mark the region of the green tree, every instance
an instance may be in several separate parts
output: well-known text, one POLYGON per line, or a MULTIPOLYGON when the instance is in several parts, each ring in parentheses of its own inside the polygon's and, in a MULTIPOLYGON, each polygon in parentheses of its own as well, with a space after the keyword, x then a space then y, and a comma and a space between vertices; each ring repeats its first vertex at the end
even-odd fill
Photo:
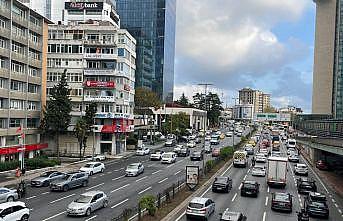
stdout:
POLYGON ((181 112, 177 114, 169 115, 166 120, 166 121, 163 126, 163 132, 166 133, 170 134, 174 134, 178 136, 182 136, 186 134, 186 129, 189 129, 189 124, 190 120, 188 115, 185 114, 187 113, 181 112))
POLYGON ((40 127, 44 135, 54 136, 56 143, 56 152, 58 160, 60 156, 59 145, 59 139, 60 135, 66 133, 68 128, 70 124, 71 118, 70 111, 71 113, 72 107, 71 99, 69 96, 70 90, 67 83, 66 78, 66 74, 67 70, 65 69, 58 84, 53 87, 50 95, 49 100, 44 108, 43 113, 43 118, 40 127))
POLYGON ((157 209, 155 204, 156 198, 155 200, 155 196, 151 195, 146 195, 139 199, 139 204, 141 209, 145 209, 147 210, 149 215, 152 216, 154 216, 157 209))
POLYGON ((189 107, 190 105, 189 100, 185 95, 183 92, 181 96, 176 102, 176 103, 185 107, 189 107))
POLYGON ((266 113, 276 113, 279 111, 275 110, 277 109, 271 106, 264 108, 263 112, 266 113))
POLYGON ((194 104, 195 107, 199 109, 207 111, 207 117, 209 121, 211 126, 216 126, 219 122, 219 117, 221 113, 222 110, 224 110, 222 106, 222 102, 220 101, 219 97, 216 93, 212 93, 210 92, 207 96, 198 93, 193 96, 194 104))
POLYGON ((155 107, 157 108, 161 106, 161 102, 157 94, 150 90, 142 87, 135 89, 135 107, 139 108, 150 107, 155 107))
POLYGON ((74 128, 74 134, 78 141, 79 145, 79 153, 80 161, 82 158, 82 150, 86 141, 87 141, 87 123, 84 117, 79 117, 74 128))

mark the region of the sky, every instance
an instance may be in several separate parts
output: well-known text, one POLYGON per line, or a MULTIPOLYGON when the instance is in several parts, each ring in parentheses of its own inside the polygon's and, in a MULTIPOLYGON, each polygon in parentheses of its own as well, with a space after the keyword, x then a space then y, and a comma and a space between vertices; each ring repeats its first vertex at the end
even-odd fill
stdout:
POLYGON ((176 29, 176 47, 174 100, 184 93, 190 98, 195 92, 204 92, 204 88, 196 85, 200 83, 212 83, 210 91, 218 93, 225 105, 232 105, 238 96, 238 90, 244 87, 258 89, 271 94, 272 105, 276 107, 284 107, 288 105, 294 105, 302 108, 307 113, 311 113, 312 83, 313 57, 315 24, 315 5, 312 0, 289 0, 283 1, 272 0, 177 0, 176 29))

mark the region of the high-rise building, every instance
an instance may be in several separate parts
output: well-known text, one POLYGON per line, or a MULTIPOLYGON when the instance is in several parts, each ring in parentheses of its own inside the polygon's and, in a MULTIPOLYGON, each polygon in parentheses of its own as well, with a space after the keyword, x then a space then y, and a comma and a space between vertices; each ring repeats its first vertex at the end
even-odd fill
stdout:
POLYGON ((314 61, 313 84, 312 112, 315 114, 331 114, 336 118, 343 118, 343 19, 343 0, 316 0, 316 20, 315 43, 314 61))
POLYGON ((256 90, 249 88, 244 88, 240 90, 239 91, 239 104, 249 104, 253 105, 253 109, 254 113, 261 113, 263 112, 265 108, 270 107, 270 94, 263 93, 262 91, 256 90))
POLYGON ((136 67, 135 63, 136 55, 135 51, 136 41, 127 30, 119 29, 118 20, 113 6, 105 1, 96 3, 92 5, 91 15, 85 19, 84 15, 89 13, 87 6, 79 7, 66 1, 64 11, 65 19, 64 23, 49 26, 47 91, 49 95, 50 88, 57 84, 62 73, 67 69, 67 81, 71 90, 70 94, 73 106, 70 133, 62 136, 59 143, 61 152, 70 155, 77 155, 79 150, 77 140, 72 133, 72 128, 80 116, 85 114, 86 107, 92 102, 97 103, 97 112, 95 118, 94 138, 88 140, 86 153, 91 154, 95 146, 95 153, 117 154, 124 151, 126 147, 126 134, 134 131, 133 121, 135 71, 136 67))
POLYGON ((144 87, 149 88, 156 92, 164 101, 171 102, 173 99, 174 75, 175 34, 176 10, 176 0, 117 0, 117 10, 121 20, 121 27, 126 29, 137 39, 137 60, 136 83, 136 87, 144 87))
POLYGON ((40 123, 41 111, 46 99, 47 45, 48 23, 52 23, 41 15, 32 10, 17 0, 1 0, 0 3, 0 148, 0 157, 1 161, 5 161, 17 159, 21 159, 22 149, 22 145, 25 149, 25 156, 31 158, 38 154, 41 148, 47 148, 47 144, 42 144, 38 128, 40 123))

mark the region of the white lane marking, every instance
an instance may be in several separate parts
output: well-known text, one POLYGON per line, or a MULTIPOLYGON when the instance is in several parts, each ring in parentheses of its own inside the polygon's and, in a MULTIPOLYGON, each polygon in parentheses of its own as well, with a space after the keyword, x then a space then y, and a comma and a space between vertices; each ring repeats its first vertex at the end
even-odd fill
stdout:
POLYGON ((338 209, 338 211, 341 215, 342 213, 341 209, 338 209))
POLYGON ((40 195, 45 195, 51 193, 49 191, 48 192, 44 192, 40 195))
POLYGON ((334 198, 333 197, 332 199, 331 199, 334 204, 335 202, 334 198))
POLYGON ((131 184, 127 184, 123 186, 113 190, 109 193, 111 193, 115 192, 124 188, 130 185, 131 184))
POLYGON ((91 217, 85 220, 85 221, 89 221, 96 218, 98 216, 96 215, 95 215, 91 217))
POLYGON ((158 182, 160 184, 165 181, 169 179, 167 178, 164 179, 158 182))
POLYGON ((27 198, 25 199, 27 200, 32 199, 38 197, 35 195, 27 198))
POLYGON ((233 198, 232 199, 232 203, 234 201, 237 196, 237 194, 236 192, 233 198))
POLYGON ((247 172, 248 174, 250 171, 250 167, 247 172))
POLYGON ((58 199, 50 202, 49 204, 53 204, 54 203, 62 200, 73 196, 75 195, 75 193, 70 195, 69 195, 58 199))
POLYGON ((243 184, 241 183, 239 187, 239 189, 240 191, 243 184))
POLYGON ((175 173, 173 174, 175 175, 179 174, 181 171, 181 170, 175 173))
POLYGON ((262 221, 265 221, 266 219, 266 212, 263 213, 263 217, 262 221))
POLYGON ((112 209, 124 203, 129 200, 128 198, 124 200, 119 203, 118 203, 111 207, 112 209))
POLYGON ((167 168, 169 168, 175 164, 170 164, 172 165, 168 165, 167 168))
POLYGON ((141 178, 136 180, 135 182, 138 182, 142 180, 147 178, 147 176, 145 176, 141 178))
POLYGON ((246 174, 243 179, 244 180, 246 180, 247 176, 246 174))
POLYGON ((92 179, 96 179, 98 177, 92 177, 92 179))
POLYGON ((203 193, 202 193, 200 197, 203 197, 212 187, 212 185, 210 185, 207 190, 203 193))
POLYGON ((113 171, 109 171, 108 173, 107 171, 107 174, 111 174, 112 172, 113 171))
POLYGON ((157 164, 150 164, 152 165, 148 165, 147 167, 151 167, 157 164))
POLYGON ((227 169, 221 174, 221 176, 225 176, 224 175, 229 169, 231 169, 233 164, 231 163, 227 169))
POLYGON ((100 177, 104 176, 106 174, 101 174, 100 177))
POLYGON ((86 191, 93 189, 100 186, 104 185, 104 183, 100 183, 100 184, 94 186, 86 189, 86 191))
POLYGON ((334 204, 336 208, 338 208, 338 204, 336 203, 334 204))
POLYGON ((66 211, 62 211, 64 212, 61 212, 52 216, 47 218, 41 221, 47 221, 52 219, 65 213, 66 213, 66 211))
POLYGON ((269 194, 270 190, 269 186, 268 185, 267 191, 269 194))
POLYGON ((158 170, 152 173, 153 175, 158 173, 162 171, 160 170, 158 170))
POLYGON ((117 172, 125 168, 123 167, 115 170, 113 170, 113 172, 117 172))
POLYGON ((139 192, 138 194, 141 194, 151 189, 152 187, 151 186, 139 192))
POLYGON ((268 198, 270 197, 266 196, 265 205, 266 207, 268 204, 268 198))
POLYGON ((116 178, 113 178, 112 181, 120 179, 126 176, 124 175, 116 178))

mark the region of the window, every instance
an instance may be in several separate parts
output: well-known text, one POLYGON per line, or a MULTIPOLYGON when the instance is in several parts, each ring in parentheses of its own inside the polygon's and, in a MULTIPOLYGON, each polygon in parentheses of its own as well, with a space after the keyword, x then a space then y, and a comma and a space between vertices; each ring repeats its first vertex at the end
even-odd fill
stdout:
POLYGON ((14 72, 21 74, 25 74, 25 68, 23 64, 14 62, 15 61, 12 61, 11 66, 11 70, 14 72))
POLYGON ((7 128, 7 119, 3 118, 0 118, 0 128, 5 129, 3 128, 7 128))
POLYGON ((99 41, 99 34, 88 34, 87 36, 87 40, 94 41, 99 41))
POLYGON ((5 48, 6 50, 7 46, 7 40, 3 38, 0 38, 0 48, 5 48))
POLYGON ((37 43, 39 42, 39 38, 38 34, 34 33, 35 32, 30 31, 30 38, 32 42, 37 43))
POLYGON ((39 102, 29 101, 27 103, 27 109, 30 110, 39 110, 39 102))
POLYGON ((39 123, 39 119, 37 118, 28 118, 27 121, 27 127, 30 128, 38 128, 39 123))
POLYGON ((109 104, 102 104, 101 107, 101 112, 113 112, 113 105, 109 104))
POLYGON ((35 68, 29 67, 29 76, 35 77, 39 77, 40 75, 39 70, 35 68))
POLYGON ((34 17, 31 15, 30 17, 30 21, 33 25, 40 26, 40 20, 38 18, 34 17))
POLYGON ((10 125, 9 125, 11 128, 16 127, 20 127, 21 125, 21 119, 12 119, 14 118, 10 119, 10 125))
POLYGON ((23 55, 25 54, 24 49, 24 47, 23 47, 19 44, 16 43, 12 41, 12 51, 23 55))
POLYGON ((5 78, 0 78, 0 88, 5 89, 9 88, 8 87, 8 80, 5 78))
POLYGON ((0 57, 0 68, 6 68, 5 65, 5 59, 4 59, 0 57))
POLYGON ((11 80, 11 90, 22 92, 25 92, 25 83, 20 81, 11 80))
POLYGON ((24 28, 14 25, 12 25, 12 34, 20 37, 25 37, 26 35, 26 30, 24 28))
POLYGON ((0 27, 2 28, 6 28, 7 27, 6 22, 5 20, 1 19, 0 20, 0 27))
POLYGON ((28 87, 28 92, 31 93, 38 93, 39 87, 39 85, 31 84, 29 82, 28 87))
POLYGON ((24 109, 25 105, 25 101, 23 100, 11 99, 10 102, 10 109, 19 110, 24 110, 25 108, 24 109))
POLYGON ((73 96, 82 96, 82 89, 80 88, 75 88, 77 89, 72 89, 70 90, 70 94, 68 95, 73 96))
POLYGON ((15 5, 13 5, 12 10, 13 13, 23 19, 27 18, 26 17, 26 12, 15 5))
POLYGON ((29 58, 37 60, 40 60, 40 53, 39 53, 35 51, 30 49, 29 52, 29 58))

